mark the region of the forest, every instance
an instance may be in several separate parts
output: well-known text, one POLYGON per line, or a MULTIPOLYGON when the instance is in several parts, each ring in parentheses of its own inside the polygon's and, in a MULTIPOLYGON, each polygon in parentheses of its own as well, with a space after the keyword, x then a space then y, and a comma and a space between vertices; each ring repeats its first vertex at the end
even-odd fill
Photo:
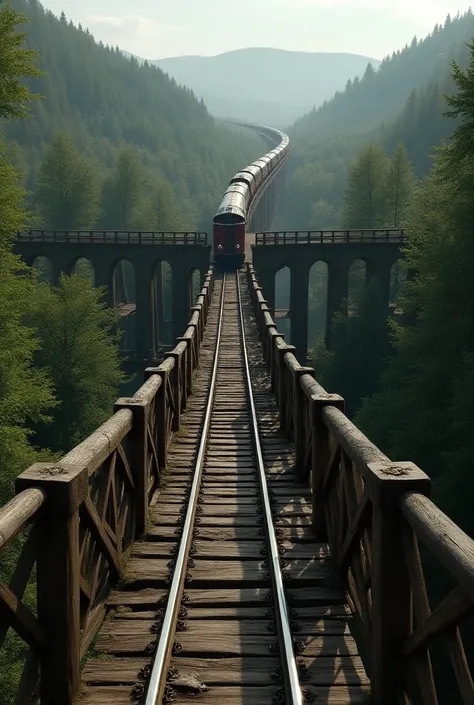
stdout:
MULTIPOLYGON (((346 399, 346 410, 355 422, 393 461, 411 459, 431 477, 434 501, 470 535, 474 537, 472 460, 474 449, 474 290, 471 283, 474 259, 472 184, 474 180, 474 18, 471 12, 437 27, 424 41, 416 41, 384 62, 376 73, 369 66, 362 79, 349 83, 345 91, 295 124, 291 131, 294 147, 292 170, 280 215, 280 227, 308 229, 402 227, 408 237, 403 260, 394 273, 391 315, 387 315, 375 280, 365 283, 363 262, 351 269, 348 315, 336 316, 334 341, 330 351, 324 342, 327 271, 323 262, 313 267, 309 295, 309 356, 319 381, 331 392, 339 393, 346 399)), ((452 587, 440 565, 422 554, 432 606, 440 603, 452 587)), ((439 702, 460 703, 447 653, 434 648, 432 658, 443 674, 439 702)), ((468 662, 474 656, 474 630, 470 622, 464 626, 463 638, 468 662)), ((280 297, 291 282, 280 279, 280 297)))
MULTIPOLYGON (((83 275, 63 277, 56 289, 43 282, 12 253, 12 234, 28 227, 60 228, 205 229, 229 176, 266 150, 258 138, 215 121, 202 103, 155 67, 124 57, 119 50, 96 43, 88 31, 44 10, 36 0, 16 0, 0 9, 0 119, 2 131, 0 153, 0 499, 3 505, 12 495, 15 476, 37 459, 56 459, 98 425, 108 413, 122 379, 116 314, 105 306, 102 295, 83 275)), ((435 501, 468 533, 474 536, 472 461, 474 446, 474 297, 471 280, 474 263, 472 182, 474 178, 474 16, 470 12, 437 26, 429 36, 386 58, 376 72, 369 64, 363 77, 349 82, 343 92, 302 118, 289 131, 295 148, 278 220, 279 227, 304 228, 401 227, 409 234, 404 263, 395 272, 392 315, 387 318, 375 281, 366 285, 362 266, 352 270, 349 315, 336 318, 334 346, 328 351, 323 341, 325 282, 321 270, 310 280, 310 358, 323 385, 346 398, 348 414, 391 458, 416 462, 433 480, 435 501)), ((7 649, 0 650, 0 705, 11 704, 21 646, 10 634, 7 649)), ((0 557, 2 580, 10 577, 18 547, 0 557)), ((290 286, 288 280, 280 282, 279 294, 290 286)), ((435 579, 429 589, 439 589, 435 579)))
MULTIPOLYGON (((225 185, 245 160, 251 161, 265 151, 265 145, 249 131, 217 123, 189 90, 179 87, 158 69, 123 57, 119 50, 96 44, 89 32, 45 11, 37 1, 16 0, 0 7, 0 405, 0 502, 3 506, 13 495, 16 475, 37 460, 55 460, 88 435, 107 418, 124 380, 121 364, 117 314, 106 306, 103 291, 92 286, 87 269, 62 278, 55 288, 43 280, 40 271, 26 267, 12 251, 12 236, 18 231, 33 227, 56 229, 94 228, 160 230, 198 229, 208 224, 225 185)), ((10 629, 0 652, 0 704, 12 705, 24 646, 10 629)), ((12 575, 20 546, 14 543, 0 555, 0 575, 7 584, 12 575)), ((34 591, 28 587, 25 600, 34 612, 34 591)))
POLYGON ((13 162, 22 175, 22 183, 28 192, 27 206, 31 214, 29 222, 36 227, 77 228, 125 228, 151 230, 206 230, 222 191, 222 187, 245 161, 251 162, 265 151, 264 143, 250 132, 214 121, 202 101, 198 101, 190 90, 179 86, 159 69, 124 56, 119 49, 98 44, 87 30, 73 25, 63 13, 59 19, 36 0, 13 0, 11 6, 29 19, 25 45, 37 52, 38 74, 29 78, 28 85, 32 93, 41 95, 41 100, 33 101, 30 120, 2 120, 2 128, 9 145, 17 148, 13 162), (127 191, 126 224, 110 204, 117 194, 123 203, 127 191), (69 205, 67 214, 63 202, 66 194, 69 205))
MULTIPOLYGON (((311 278, 309 326, 311 342, 309 356, 323 385, 346 398, 348 414, 392 460, 413 460, 432 478, 434 499, 465 531, 474 536, 472 462, 474 447, 474 294, 471 275, 474 265, 472 185, 473 181, 474 73, 474 20, 471 11, 439 27, 425 40, 413 43, 383 62, 377 74, 368 69, 365 76, 318 110, 302 118, 293 128, 295 151, 291 178, 280 217, 290 223, 297 208, 309 219, 300 223, 303 228, 351 228, 402 227, 409 241, 396 273, 398 292, 392 291, 393 313, 387 318, 375 280, 366 285, 362 263, 352 269, 348 316, 339 315, 335 322, 335 342, 329 351, 324 343, 326 280, 323 266, 311 278), (389 122, 385 97, 398 87, 399 113, 389 122), (345 119, 357 105, 364 120, 351 133, 345 119), (370 112, 386 122, 364 133, 361 128, 370 112), (417 68, 409 74, 413 87, 402 81, 408 66, 417 68), (442 64, 435 65, 436 81, 428 64, 436 55, 442 64), (368 107, 361 98, 372 96, 368 107)), ((288 293, 289 279, 279 289, 288 293)))

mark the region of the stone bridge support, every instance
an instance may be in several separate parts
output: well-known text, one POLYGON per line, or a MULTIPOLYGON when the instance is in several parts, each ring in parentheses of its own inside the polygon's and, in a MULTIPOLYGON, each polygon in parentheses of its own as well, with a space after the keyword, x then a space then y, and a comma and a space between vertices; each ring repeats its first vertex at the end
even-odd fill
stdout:
POLYGON ((298 358, 303 364, 307 357, 308 337, 309 276, 312 265, 320 260, 328 265, 327 308, 325 338, 328 348, 332 348, 333 338, 333 323, 335 314, 339 311, 347 314, 347 305, 349 282, 349 273, 352 263, 357 260, 363 260, 366 265, 366 273, 367 281, 373 277, 377 279, 383 300, 386 304, 388 314, 389 305, 391 270, 395 262, 402 258, 401 244, 396 242, 372 243, 350 243, 340 243, 253 245, 252 250, 253 264, 265 297, 272 312, 275 308, 275 275, 281 268, 288 267, 291 272, 290 316, 291 324, 291 343, 296 346, 298 358))
POLYGON ((45 241, 29 242, 15 242, 15 251, 30 266, 39 257, 46 257, 51 264, 52 283, 56 285, 62 273, 71 274, 74 270, 77 260, 84 258, 88 260, 94 269, 95 285, 105 287, 107 304, 111 307, 123 302, 123 288, 117 268, 118 262, 127 261, 133 266, 135 283, 135 297, 134 308, 136 337, 135 366, 141 370, 144 362, 150 363, 156 358, 158 338, 157 331, 164 321, 163 262, 170 264, 172 275, 172 334, 174 339, 182 334, 189 319, 192 300, 191 279, 194 271, 198 269, 202 283, 209 266, 210 246, 193 244, 185 245, 150 245, 135 243, 49 242, 45 241))

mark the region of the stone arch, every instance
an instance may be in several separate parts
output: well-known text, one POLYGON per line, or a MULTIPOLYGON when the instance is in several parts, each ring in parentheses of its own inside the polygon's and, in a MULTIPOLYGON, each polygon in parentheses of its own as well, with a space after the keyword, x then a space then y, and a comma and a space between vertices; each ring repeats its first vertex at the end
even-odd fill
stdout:
POLYGON ((190 306, 194 306, 201 289, 201 274, 198 268, 191 268, 188 273, 189 280, 190 302, 190 306))
POLYGON ((136 296, 135 269, 133 265, 129 260, 123 259, 119 259, 113 264, 111 282, 112 280, 111 302, 112 306, 117 310, 120 316, 119 327, 121 332, 120 347, 123 354, 136 353, 138 344, 137 331, 136 296))
POLYGON ((407 278, 407 274, 406 265, 405 267, 403 258, 398 258, 393 262, 390 272, 390 280, 389 301, 390 305, 395 306, 405 286, 407 278))
POLYGON ((54 283, 53 278, 54 278, 52 261, 48 257, 41 255, 36 255, 31 262, 31 267, 35 270, 38 280, 42 283, 47 283, 51 285, 54 283))
POLYGON ((136 292, 135 269, 132 263, 126 259, 120 259, 114 263, 112 271, 112 301, 115 308, 121 305, 136 304, 136 292))
POLYGON ((369 276, 371 275, 371 266, 364 259, 360 258, 353 260, 349 268, 348 277, 348 301, 349 311, 354 309, 354 308, 359 302, 365 290, 369 276))
POLYGON ((70 271, 74 274, 88 280, 94 286, 96 278, 95 269, 92 263, 89 259, 82 257, 78 257, 73 263, 70 271))
POLYGON ((312 347, 316 341, 325 336, 327 313, 328 289, 328 282, 329 270, 327 262, 319 260, 313 263, 309 271, 308 302, 308 348, 312 347))
POLYGON ((278 270, 275 274, 274 280, 275 292, 275 320, 278 331, 284 335, 287 343, 291 342, 291 303, 292 277, 292 272, 290 268, 285 265, 278 270))
POLYGON ((156 351, 165 346, 171 345, 173 341, 173 274, 171 264, 165 260, 161 260, 155 263, 152 273, 152 309, 153 331, 153 344, 156 351))

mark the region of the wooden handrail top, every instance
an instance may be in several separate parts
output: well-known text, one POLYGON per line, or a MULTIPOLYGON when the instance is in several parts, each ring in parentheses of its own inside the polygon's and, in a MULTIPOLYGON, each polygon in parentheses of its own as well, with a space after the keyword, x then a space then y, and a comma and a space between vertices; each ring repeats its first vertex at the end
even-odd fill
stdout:
POLYGON ((403 515, 418 537, 430 550, 457 581, 472 601, 474 603, 474 541, 458 526, 435 504, 427 496, 414 492, 407 492, 399 499, 399 505, 403 515))
POLYGON ((150 376, 148 380, 136 391, 132 398, 133 401, 141 402, 146 404, 150 403, 158 391, 162 384, 162 380, 160 376, 155 374, 155 375, 150 376))
POLYGON ((88 437, 74 448, 61 459, 61 463, 69 465, 73 465, 87 467, 90 476, 96 471, 130 431, 133 424, 133 415, 131 411, 127 409, 123 409, 117 412, 88 437))
POLYGON ((16 496, 0 509, 0 549, 4 548, 13 539, 24 529, 26 525, 37 513, 46 501, 46 494, 42 489, 36 488, 31 488, 20 493, 16 496))

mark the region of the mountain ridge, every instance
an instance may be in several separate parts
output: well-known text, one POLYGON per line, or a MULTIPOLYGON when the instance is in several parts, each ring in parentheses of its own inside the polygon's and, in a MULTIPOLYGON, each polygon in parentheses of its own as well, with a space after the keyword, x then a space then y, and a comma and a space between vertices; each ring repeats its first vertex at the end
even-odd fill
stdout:
POLYGON ((233 50, 212 56, 188 55, 147 61, 165 72, 179 84, 189 87, 198 97, 203 99, 211 113, 218 117, 231 117, 270 124, 282 128, 286 127, 303 114, 327 100, 345 87, 347 80, 363 74, 369 62, 377 69, 381 61, 371 57, 345 52, 306 52, 266 47, 250 47, 233 50))

